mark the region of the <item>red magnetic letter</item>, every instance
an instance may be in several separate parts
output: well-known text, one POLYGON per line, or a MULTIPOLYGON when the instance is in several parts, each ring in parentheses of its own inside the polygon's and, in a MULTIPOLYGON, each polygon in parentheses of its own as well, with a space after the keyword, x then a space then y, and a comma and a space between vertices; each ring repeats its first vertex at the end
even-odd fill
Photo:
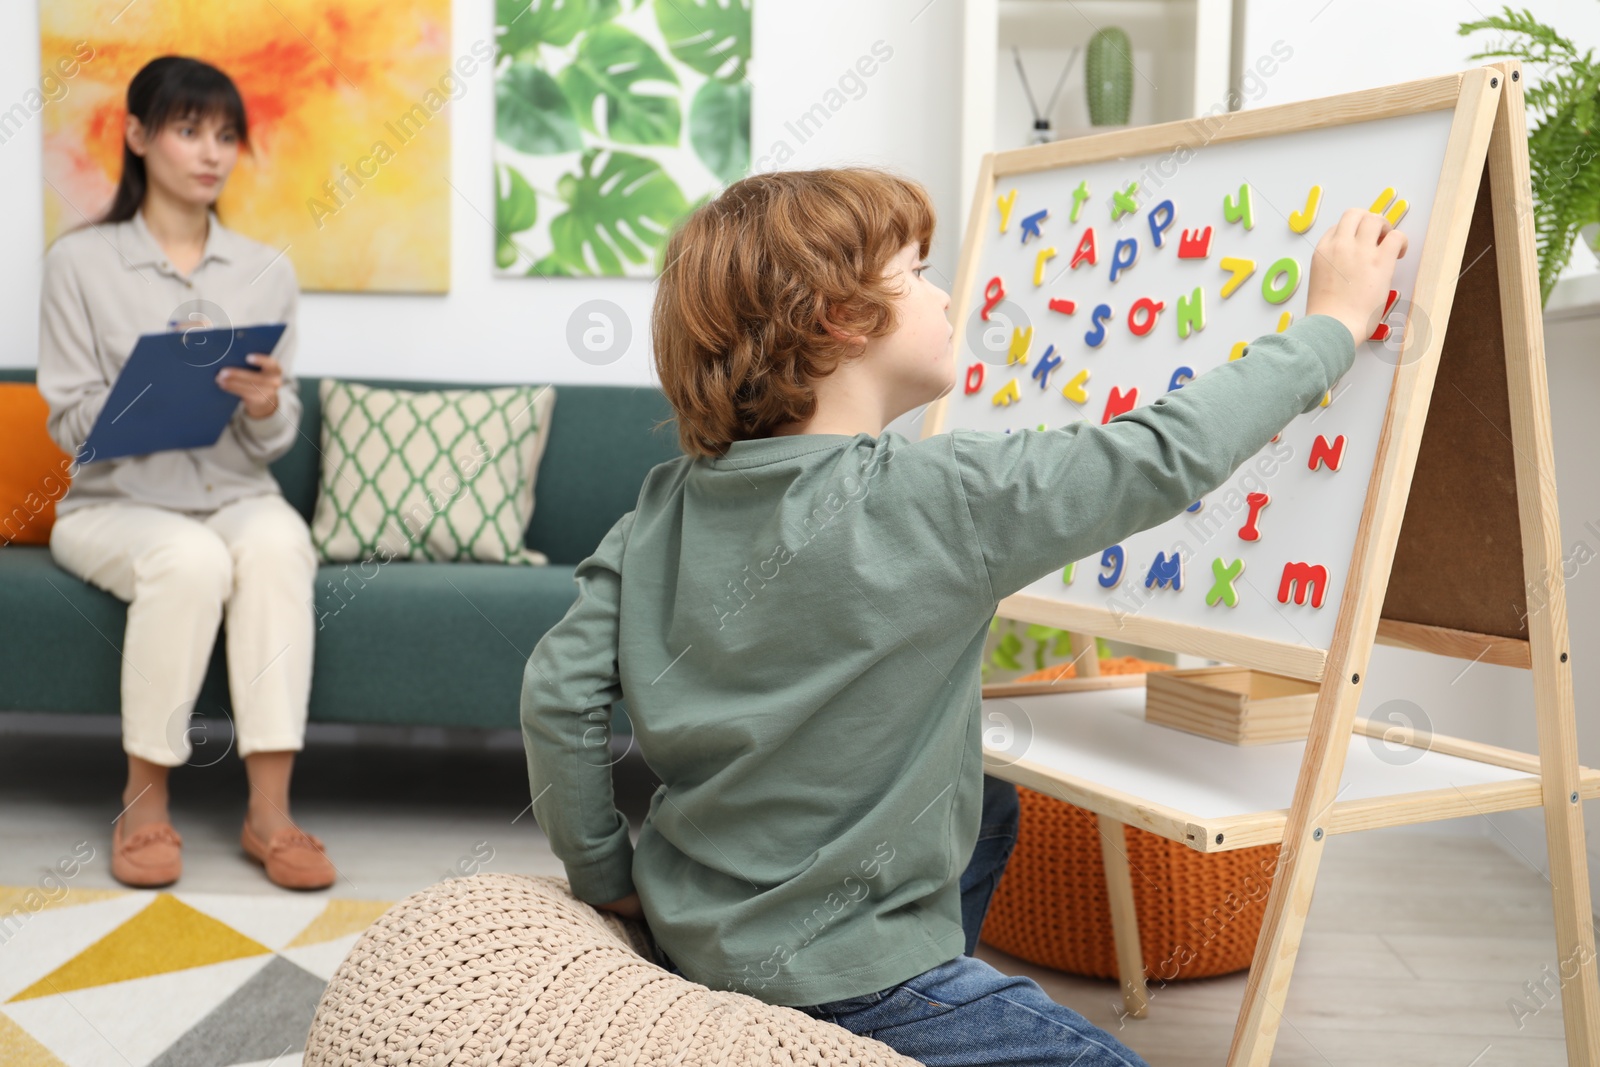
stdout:
POLYGON ((1338 435, 1330 446, 1324 435, 1318 434, 1312 446, 1308 466, 1310 470, 1317 470, 1321 464, 1325 464, 1330 470, 1337 471, 1341 464, 1346 442, 1345 435, 1338 435))
POLYGON ((1130 309, 1127 321, 1129 330, 1136 336, 1145 336, 1154 328, 1159 312, 1164 310, 1164 302, 1156 301, 1146 298, 1140 298, 1130 309))
POLYGON ((1246 524, 1240 528, 1238 535, 1241 539, 1249 541, 1256 541, 1260 539, 1260 533, 1257 527, 1260 512, 1270 501, 1270 497, 1267 493, 1251 492, 1246 497, 1249 510, 1246 524))
POLYGON ((1284 566, 1277 595, 1279 603, 1288 603, 1292 587, 1296 604, 1304 604, 1309 586, 1312 607, 1320 608, 1323 602, 1327 578, 1326 566, 1312 565, 1302 562, 1287 562, 1284 566))
POLYGON ((1076 269, 1081 263, 1086 262, 1092 266, 1096 265, 1097 257, 1094 232, 1091 226, 1085 232, 1070 262, 1069 269, 1076 269))
POLYGON ((1005 297, 1004 287, 1000 277, 996 276, 987 283, 985 289, 985 302, 979 317, 984 321, 988 321, 990 313, 1005 297))
POLYGON ((1187 228, 1181 231, 1178 249, 1178 258, 1184 258, 1203 259, 1208 257, 1213 231, 1210 225, 1201 230, 1192 231, 1187 228))
POLYGON ((1109 394, 1102 419, 1102 425, 1114 417, 1131 409, 1135 406, 1137 398, 1137 387, 1132 388, 1125 394, 1121 393, 1119 387, 1113 386, 1109 394))
POLYGON ((966 372, 965 393, 969 395, 976 393, 981 389, 984 377, 984 365, 981 361, 970 366, 966 372))

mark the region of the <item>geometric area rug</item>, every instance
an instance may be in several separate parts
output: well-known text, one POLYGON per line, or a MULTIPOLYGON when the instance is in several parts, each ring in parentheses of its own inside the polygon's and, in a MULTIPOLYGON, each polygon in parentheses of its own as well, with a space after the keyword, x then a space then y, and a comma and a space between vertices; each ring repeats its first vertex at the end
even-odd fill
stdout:
POLYGON ((54 900, 32 887, 0 887, 0 1067, 299 1067, 312 1016, 323 989, 358 937, 392 902, 336 898, 73 888, 54 900))

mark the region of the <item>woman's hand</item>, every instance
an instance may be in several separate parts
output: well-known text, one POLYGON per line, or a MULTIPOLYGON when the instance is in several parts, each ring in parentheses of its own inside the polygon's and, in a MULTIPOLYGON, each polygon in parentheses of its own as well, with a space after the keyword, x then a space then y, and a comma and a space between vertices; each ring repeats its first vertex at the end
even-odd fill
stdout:
POLYGON ((263 419, 276 412, 278 405, 278 393, 283 380, 282 365, 268 354, 254 353, 246 357, 247 361, 255 365, 257 370, 249 371, 238 368, 226 368, 218 373, 217 382, 220 388, 243 399, 246 415, 256 419, 263 419))
POLYGON ((623 898, 606 904, 592 905, 598 909, 610 911, 624 918, 632 920, 641 920, 643 916, 642 908, 638 894, 634 892, 623 898))

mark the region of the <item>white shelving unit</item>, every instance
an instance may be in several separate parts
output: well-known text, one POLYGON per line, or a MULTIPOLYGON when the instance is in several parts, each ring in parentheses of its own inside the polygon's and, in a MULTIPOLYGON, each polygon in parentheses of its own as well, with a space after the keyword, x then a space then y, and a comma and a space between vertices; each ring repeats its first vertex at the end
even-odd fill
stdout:
POLYGON ((960 233, 964 228, 982 154, 1027 145, 1032 136, 1032 114, 1015 68, 1011 47, 1019 46, 1035 99, 1044 107, 1075 47, 1081 50, 1050 116, 1057 139, 1091 132, 1084 85, 1087 42, 1101 28, 1113 25, 1129 33, 1134 71, 1130 125, 1144 125, 1228 110, 1233 29, 1232 0, 965 0, 962 69, 960 233))

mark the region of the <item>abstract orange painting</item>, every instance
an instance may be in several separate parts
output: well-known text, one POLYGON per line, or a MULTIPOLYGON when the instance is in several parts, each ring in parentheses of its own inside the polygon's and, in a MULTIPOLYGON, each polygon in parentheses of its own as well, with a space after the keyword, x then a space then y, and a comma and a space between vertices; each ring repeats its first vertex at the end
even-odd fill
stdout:
POLYGON ((51 0, 40 4, 42 70, 56 72, 61 89, 42 110, 46 241, 104 212, 120 172, 127 84, 144 63, 162 54, 192 55, 224 70, 238 86, 246 106, 252 151, 243 153, 217 205, 226 226, 286 251, 305 290, 447 292, 451 197, 449 103, 470 91, 492 92, 492 42, 451 55, 449 0, 51 0))

